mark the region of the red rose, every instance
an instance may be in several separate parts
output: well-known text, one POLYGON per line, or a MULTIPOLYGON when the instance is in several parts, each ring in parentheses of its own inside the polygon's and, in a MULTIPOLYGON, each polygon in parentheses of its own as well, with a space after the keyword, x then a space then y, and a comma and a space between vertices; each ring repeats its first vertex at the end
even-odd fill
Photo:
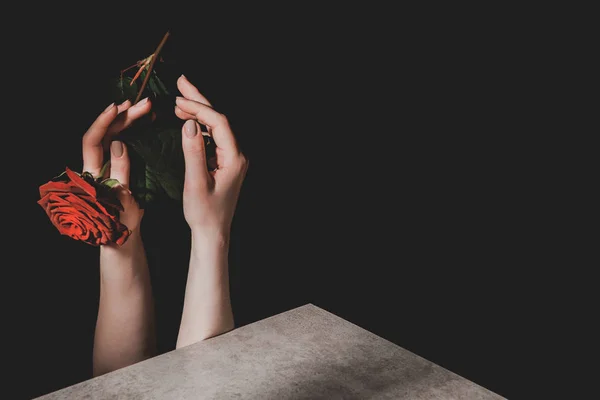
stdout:
POLYGON ((123 245, 131 233, 129 229, 118 220, 118 213, 124 209, 110 186, 94 179, 91 174, 85 172, 80 175, 67 168, 64 173, 43 185, 39 187, 41 199, 37 202, 43 208, 53 224, 62 234, 95 246, 113 243, 123 245))

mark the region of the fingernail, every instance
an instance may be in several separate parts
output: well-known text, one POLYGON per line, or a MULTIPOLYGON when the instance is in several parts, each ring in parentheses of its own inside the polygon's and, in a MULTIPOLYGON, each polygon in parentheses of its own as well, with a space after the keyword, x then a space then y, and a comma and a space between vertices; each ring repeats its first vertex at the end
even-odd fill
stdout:
POLYGON ((194 138, 192 137, 196 136, 197 132, 196 122, 193 120, 189 120, 187 121, 186 122, 184 128, 186 135, 190 138, 194 138))
POLYGON ((148 97, 145 98, 141 100, 137 103, 136 102, 135 107, 141 106, 145 104, 148 100, 148 97))
POLYGON ((121 141, 115 141, 117 140, 113 141, 112 140, 111 146, 110 146, 112 154, 117 157, 121 157, 123 153, 123 145, 121 141))
POLYGON ((187 79, 184 74, 181 74, 180 78, 182 78, 186 80, 187 80, 187 79))
POLYGON ((120 106, 124 106, 125 105, 129 102, 131 101, 128 99, 124 101, 120 104, 120 106))
POLYGON ((112 109, 115 105, 115 103, 114 102, 110 104, 103 112, 105 113, 112 109))

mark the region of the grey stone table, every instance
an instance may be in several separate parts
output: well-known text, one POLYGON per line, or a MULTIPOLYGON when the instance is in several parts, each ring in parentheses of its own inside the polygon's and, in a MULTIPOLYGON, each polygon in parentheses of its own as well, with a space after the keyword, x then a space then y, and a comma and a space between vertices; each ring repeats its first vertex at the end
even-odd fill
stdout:
POLYGON ((504 399, 498 395, 316 306, 309 304, 242 327, 217 337, 185 347, 40 397, 45 400, 70 399, 336 399, 504 399))

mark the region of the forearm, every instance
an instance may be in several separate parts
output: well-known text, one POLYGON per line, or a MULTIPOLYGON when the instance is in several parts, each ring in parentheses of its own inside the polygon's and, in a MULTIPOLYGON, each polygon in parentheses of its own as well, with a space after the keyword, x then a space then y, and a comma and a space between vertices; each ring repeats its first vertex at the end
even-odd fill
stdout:
POLYGON ((208 338, 219 335, 234 328, 234 322, 231 304, 229 286, 228 255, 229 244, 228 235, 209 235, 197 232, 192 232, 192 245, 182 318, 177 343, 177 348, 183 347, 208 338))
POLYGON ((154 311, 150 279, 146 255, 141 237, 137 230, 121 248, 110 246, 103 246, 100 251, 100 301, 94 341, 94 358, 93 362, 94 374, 96 376, 127 366, 153 356, 155 350, 154 323, 154 311))

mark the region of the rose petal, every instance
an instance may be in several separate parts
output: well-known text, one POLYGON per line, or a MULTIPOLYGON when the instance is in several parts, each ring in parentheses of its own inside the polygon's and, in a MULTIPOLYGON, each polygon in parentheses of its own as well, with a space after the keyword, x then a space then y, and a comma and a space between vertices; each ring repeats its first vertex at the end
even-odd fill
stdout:
POLYGON ((90 195, 95 198, 96 196, 96 189, 77 174, 73 171, 67 167, 66 170, 67 175, 72 181, 74 183, 90 195))
POLYGON ((45 184, 40 186, 39 189, 40 193, 40 197, 44 197, 47 194, 51 192, 69 192, 81 194, 87 193, 83 189, 71 182, 56 182, 50 181, 45 184))

